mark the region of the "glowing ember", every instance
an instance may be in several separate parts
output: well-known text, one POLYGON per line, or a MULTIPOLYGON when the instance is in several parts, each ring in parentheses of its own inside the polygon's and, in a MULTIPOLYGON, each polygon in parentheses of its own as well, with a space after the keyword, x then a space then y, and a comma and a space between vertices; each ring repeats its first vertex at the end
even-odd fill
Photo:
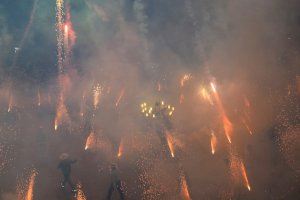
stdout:
POLYGON ((93 91, 93 101, 94 109, 97 109, 99 105, 100 99, 102 92, 103 89, 100 84, 98 84, 94 86, 93 91))
POLYGON ((183 199, 185 200, 189 200, 191 199, 187 183, 186 179, 184 175, 182 175, 181 178, 181 194, 183 199))
POLYGON ((244 180, 244 182, 248 190, 251 191, 251 189, 248 179, 245 167, 243 162, 240 162, 242 175, 244 180))
POLYGON ((180 82, 180 86, 183 87, 184 87, 185 83, 189 80, 190 80, 192 76, 190 75, 192 74, 186 74, 181 78, 180 82))
POLYGON ((25 200, 33 200, 34 187, 35 181, 35 180, 37 173, 34 169, 33 171, 30 178, 27 192, 25 200))
POLYGON ((174 150, 174 140, 172 136, 169 132, 166 132, 166 137, 169 149, 172 157, 174 158, 175 157, 174 150))
POLYGON ((199 93, 204 100, 208 102, 212 105, 214 105, 213 102, 212 98, 208 91, 205 89, 207 88, 201 87, 200 92, 201 93, 199 93))
POLYGON ((115 105, 117 108, 121 100, 125 93, 125 89, 121 89, 123 90, 121 91, 119 96, 115 104, 115 105))
POLYGON ((89 149, 90 148, 95 144, 96 140, 96 136, 94 131, 92 131, 88 137, 86 141, 85 150, 89 149))
POLYGON ((77 200, 86 200, 87 199, 82 189, 82 187, 81 183, 78 183, 77 186, 78 191, 77 194, 77 200))
POLYGON ((213 131, 211 133, 211 150, 212 154, 215 154, 217 142, 217 139, 213 131))
POLYGON ((231 137, 233 130, 232 124, 228 117, 227 116, 220 97, 217 91, 215 84, 212 81, 211 83, 211 87, 214 95, 218 110, 222 118, 223 126, 227 139, 231 144, 231 137))
POLYGON ((119 159, 121 157, 123 153, 123 147, 124 149, 123 145, 124 147, 123 140, 122 139, 119 146, 118 155, 119 159))

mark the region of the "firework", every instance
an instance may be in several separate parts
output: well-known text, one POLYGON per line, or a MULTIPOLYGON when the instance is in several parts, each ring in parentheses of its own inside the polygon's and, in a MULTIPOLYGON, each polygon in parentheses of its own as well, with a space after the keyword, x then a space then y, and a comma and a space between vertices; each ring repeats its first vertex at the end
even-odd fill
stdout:
POLYGON ((116 101, 115 105, 117 108, 121 100, 125 93, 125 89, 122 89, 118 98, 116 101))
POLYGON ((37 96, 38 102, 38 106, 41 106, 41 98, 40 89, 38 87, 38 92, 37 96))
POLYGON ((122 156, 124 147, 124 143, 122 139, 119 145, 118 155, 118 159, 119 158, 122 156))
POLYGON ((77 194, 77 200, 86 200, 87 199, 82 189, 82 187, 81 183, 78 183, 77 186, 78 191, 77 194))
POLYGON ((33 196, 34 190, 35 179, 37 175, 37 174, 36 170, 33 170, 29 180, 28 190, 27 191, 25 200, 33 200, 33 196))
POLYGON ((192 76, 190 75, 192 74, 186 74, 181 78, 180 83, 181 88, 184 87, 185 83, 189 80, 190 80, 192 76))
POLYGON ((217 142, 217 139, 213 131, 211 133, 211 150, 212 154, 215 154, 217 142))
POLYGON ((9 94, 9 97, 8 110, 6 111, 10 112, 12 110, 13 104, 13 98, 12 94, 9 94))
POLYGON ((64 0, 56 0, 56 22, 57 40, 57 45, 58 59, 58 63, 59 73, 62 73, 63 71, 63 54, 64 36, 63 28, 64 18, 64 0))
POLYGON ((93 101, 94 109, 97 109, 99 105, 100 99, 103 89, 101 85, 99 84, 98 84, 94 86, 93 91, 93 101))
POLYGON ((181 175, 181 195, 184 200, 191 200, 190 194, 189 192, 188 185, 186 179, 184 175, 181 175))
POLYGON ((168 132, 166 132, 166 137, 169 149, 172 157, 174 158, 175 157, 174 150, 174 139, 172 135, 168 132))
POLYGON ((246 121, 245 119, 242 119, 242 122, 245 127, 250 134, 251 135, 253 135, 253 133, 246 121))
POLYGON ((215 101, 217 105, 218 110, 222 118, 223 126, 225 134, 229 143, 231 143, 231 136, 233 131, 233 127, 231 122, 227 116, 220 97, 217 91, 215 84, 212 81, 211 84, 211 88, 213 92, 215 100, 215 101))
POLYGON ((146 103, 145 102, 140 105, 141 109, 141 112, 147 117, 157 118, 156 117, 157 112, 163 112, 163 114, 167 115, 172 116, 175 110, 175 107, 174 107, 170 105, 168 105, 166 106, 164 101, 161 101, 160 108, 159 110, 153 109, 154 108, 150 106, 146 103))
POLYGON ((86 141, 85 150, 88 150, 89 149, 95 144, 96 140, 96 135, 94 131, 92 131, 88 137, 86 141))
POLYGON ((212 98, 210 94, 205 87, 201 87, 199 94, 200 94, 203 99, 204 100, 208 102, 209 104, 214 105, 212 98))
POLYGON ((251 191, 251 189, 248 179, 245 167, 243 162, 241 160, 240 162, 240 166, 243 179, 246 186, 249 191, 251 191))
POLYGON ((65 120, 65 122, 69 122, 70 121, 67 109, 64 102, 64 98, 62 93, 61 92, 59 99, 56 112, 56 116, 54 122, 54 126, 55 130, 57 130, 59 125, 61 125, 65 120))

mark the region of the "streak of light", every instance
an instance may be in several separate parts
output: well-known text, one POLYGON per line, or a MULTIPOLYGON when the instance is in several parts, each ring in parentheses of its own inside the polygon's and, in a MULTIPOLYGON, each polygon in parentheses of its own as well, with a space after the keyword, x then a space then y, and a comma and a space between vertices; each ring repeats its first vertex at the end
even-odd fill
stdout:
POLYGON ((29 180, 28 190, 27 191, 25 200, 33 200, 34 192, 35 179, 37 175, 37 171, 35 170, 33 170, 29 180))
POLYGON ((91 147, 95 144, 96 138, 96 136, 94 131, 92 131, 88 137, 86 141, 85 150, 87 150, 91 148, 93 148, 91 147))
POLYGON ((233 130, 233 128, 232 124, 227 115, 224 108, 223 104, 216 88, 216 86, 212 81, 211 84, 211 88, 213 92, 216 104, 219 112, 222 118, 223 126, 226 137, 229 143, 231 143, 231 138, 233 130))
POLYGON ((123 139, 122 139, 119 145, 118 154, 118 158, 120 158, 123 154, 124 148, 124 144, 123 139))
POLYGON ((211 133, 211 150, 212 154, 215 154, 217 142, 217 139, 213 131, 211 133))
POLYGON ((189 80, 191 79, 192 75, 190 74, 186 74, 181 78, 180 83, 181 88, 184 87, 185 83, 189 80))
POLYGON ((172 157, 174 158, 175 157, 174 148, 174 139, 172 135, 170 134, 172 133, 166 132, 166 137, 169 149, 172 157))
POLYGON ((118 98, 115 104, 115 105, 117 108, 119 104, 125 93, 125 89, 122 89, 118 98))
POLYGON ((191 200, 190 193, 188 187, 188 185, 186 179, 184 175, 181 175, 181 194, 184 200, 191 200))
POLYGON ((245 184, 248 190, 251 191, 251 189, 248 179, 245 167, 243 162, 241 162, 241 168, 242 174, 244 181, 245 184))

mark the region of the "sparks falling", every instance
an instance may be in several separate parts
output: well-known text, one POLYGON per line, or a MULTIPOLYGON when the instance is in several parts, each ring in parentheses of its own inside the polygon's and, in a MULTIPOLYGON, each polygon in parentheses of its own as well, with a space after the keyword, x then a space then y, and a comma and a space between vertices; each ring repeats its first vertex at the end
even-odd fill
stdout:
POLYGON ((166 137, 169 149, 170 152, 172 157, 174 158, 175 157, 174 150, 174 139, 172 135, 170 134, 172 133, 166 132, 166 137))
POLYGON ((190 194, 189 192, 188 185, 186 179, 184 175, 181 175, 181 194, 183 199, 186 200, 191 200, 190 194))
POLYGON ((94 86, 93 91, 93 101, 94 109, 97 109, 99 106, 100 99, 103 89, 100 84, 98 84, 94 86))
POLYGON ((9 94, 9 97, 8 110, 6 111, 10 112, 12 110, 13 104, 13 98, 12 94, 9 94))
POLYGON ((91 148, 95 143, 96 139, 96 136, 94 131, 92 131, 88 137, 86 141, 85 150, 87 150, 91 148))
POLYGON ((69 122, 70 119, 69 118, 68 112, 64 102, 64 98, 62 92, 59 97, 58 105, 57 106, 56 115, 54 123, 54 127, 56 131, 57 130, 59 125, 61 125, 65 120, 65 122, 69 122))
POLYGON ((77 200, 86 200, 87 199, 83 191, 81 183, 78 183, 77 186, 78 190, 77 195, 77 200))
POLYGON ((229 143, 231 143, 231 138, 233 130, 233 127, 231 122, 227 116, 227 115, 223 106, 223 104, 219 95, 216 88, 215 84, 212 81, 211 84, 211 88, 213 92, 215 101, 217 105, 217 108, 222 118, 223 126, 226 137, 229 143))
POLYGON ((217 139, 213 131, 211 133, 211 150, 212 154, 215 154, 217 142, 217 139))
POLYGON ((122 156, 123 152, 124 145, 123 142, 124 144, 123 140, 121 140, 118 151, 118 158, 120 158, 122 156))
POLYGON ((119 104, 125 93, 125 89, 122 89, 118 98, 115 104, 115 105, 117 108, 119 104))
POLYGON ((58 59, 58 63, 59 73, 62 73, 63 71, 63 54, 64 36, 63 28, 64 20, 64 0, 56 0, 56 22, 57 40, 57 45, 58 59))
POLYGON ((33 170, 29 180, 28 190, 27 191, 25 200, 33 200, 34 188, 35 183, 35 179, 37 175, 37 174, 36 170, 33 170))
POLYGON ((208 102, 210 105, 214 105, 212 98, 210 94, 205 87, 201 87, 199 94, 200 94, 203 100, 208 102))
POLYGON ((245 127, 251 136, 252 134, 253 136, 253 133, 246 121, 245 119, 242 119, 242 122, 245 127))
POLYGON ((244 183, 248 190, 251 191, 251 189, 248 179, 245 167, 243 162, 241 161, 240 163, 241 171, 244 181, 244 183))

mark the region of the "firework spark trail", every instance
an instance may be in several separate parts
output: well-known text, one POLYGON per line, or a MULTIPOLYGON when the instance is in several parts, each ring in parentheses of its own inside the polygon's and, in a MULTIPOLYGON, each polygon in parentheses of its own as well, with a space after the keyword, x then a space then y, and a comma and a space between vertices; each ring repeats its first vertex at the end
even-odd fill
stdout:
POLYGON ((125 89, 122 89, 118 98, 115 104, 115 105, 117 108, 119 104, 125 93, 125 89))
POLYGON ((38 106, 41 106, 41 99, 40 88, 38 88, 38 92, 37 96, 38 102, 38 106))
POLYGON ((77 200, 86 200, 87 199, 82 189, 82 187, 81 183, 78 183, 77 186, 78 190, 77 195, 77 200))
POLYGON ((242 119, 242 122, 245 127, 251 136, 252 134, 253 136, 253 133, 246 121, 245 119, 242 119))
POLYGON ((25 200, 33 200, 33 196, 34 190, 35 179, 37 175, 37 174, 36 170, 33 170, 29 180, 29 183, 27 192, 25 200))
POLYGON ((215 154, 217 142, 217 139, 213 131, 211 133, 211 150, 212 154, 215 154))
POLYGON ((174 159, 175 156, 174 147, 174 139, 171 134, 172 133, 166 132, 166 139, 168 144, 169 150, 171 154, 171 155, 174 159))
POLYGON ((83 117, 84 116, 84 112, 85 108, 84 109, 85 105, 85 98, 86 92, 84 91, 82 96, 82 100, 80 106, 80 116, 83 117))
POLYGON ((185 83, 191 79, 192 77, 192 75, 190 74, 186 74, 181 78, 180 82, 180 86, 181 88, 184 87, 185 83))
POLYGON ((251 191, 251 189, 248 179, 245 167, 243 162, 241 161, 240 160, 240 165, 241 171, 244 181, 245 184, 248 190, 251 191))
POLYGON ((119 145, 118 154, 118 158, 119 158, 123 155, 124 147, 124 142, 122 138, 121 141, 119 145))
POLYGON ((12 63, 13 68, 14 68, 17 62, 20 52, 22 49, 26 40, 27 40, 28 36, 29 33, 32 26, 32 25, 36 11, 37 5, 39 0, 35 0, 33 5, 29 20, 29 21, 25 29, 25 31, 20 42, 19 46, 16 48, 20 49, 16 51, 15 52, 13 59, 13 65, 12 63))
POLYGON ((181 175, 181 194, 184 200, 191 200, 190 194, 189 192, 188 185, 186 179, 184 175, 181 175))
POLYGON ((67 122, 71 122, 70 121, 67 109, 64 102, 64 97, 62 92, 61 91, 59 98, 58 104, 57 107, 55 120, 54 125, 55 130, 57 130, 59 125, 60 125, 64 122, 63 121, 67 122))
POLYGON ((199 93, 201 96, 201 97, 211 105, 214 105, 212 98, 210 94, 207 90, 206 88, 202 87, 201 88, 199 93))
POLYGON ((99 84, 98 84, 94 86, 93 89, 93 103, 94 109, 98 109, 100 101, 100 99, 103 89, 101 85, 99 84))
POLYGON ((63 56, 64 38, 63 26, 64 22, 64 0, 56 0, 56 23, 57 41, 57 47, 58 59, 58 63, 59 73, 63 73, 64 68, 63 63, 63 56))
POLYGON ((91 147, 95 144, 96 138, 96 136, 94 131, 92 131, 88 137, 86 141, 85 150, 87 150, 91 148, 93 148, 91 147))
POLYGON ((10 112, 12 110, 13 104, 13 94, 12 96, 11 92, 9 92, 9 99, 8 108, 7 112, 10 112))
POLYGON ((215 101, 217 105, 218 110, 222 118, 223 126, 225 134, 229 143, 231 143, 231 138, 233 129, 232 124, 227 115, 224 108, 223 104, 219 95, 216 88, 215 84, 212 82, 211 81, 211 86, 215 99, 215 101))

